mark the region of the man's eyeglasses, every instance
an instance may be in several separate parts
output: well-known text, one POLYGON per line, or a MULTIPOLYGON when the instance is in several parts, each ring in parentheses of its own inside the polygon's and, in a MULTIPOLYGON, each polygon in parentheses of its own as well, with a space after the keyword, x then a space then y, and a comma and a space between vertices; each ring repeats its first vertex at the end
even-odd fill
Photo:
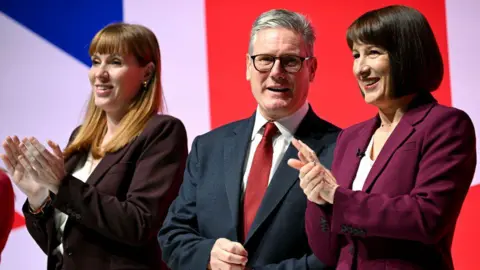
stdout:
POLYGON ((251 55, 250 57, 256 70, 260 72, 269 72, 273 67, 277 59, 279 59, 281 65, 284 70, 290 73, 295 73, 299 71, 302 67, 303 61, 311 59, 315 57, 303 57, 292 55, 288 55, 276 56, 265 54, 259 54, 257 55, 251 55))

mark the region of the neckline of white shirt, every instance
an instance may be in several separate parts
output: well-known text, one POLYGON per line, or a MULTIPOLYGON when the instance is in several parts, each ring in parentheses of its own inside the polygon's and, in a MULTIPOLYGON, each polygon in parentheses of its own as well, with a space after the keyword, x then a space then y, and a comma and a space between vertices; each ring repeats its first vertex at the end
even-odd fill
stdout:
MULTIPOLYGON (((273 122, 277 127, 282 135, 288 138, 293 137, 297 129, 301 122, 308 112, 309 108, 308 102, 305 102, 299 109, 292 114, 283 118, 277 120, 273 122)), ((252 132, 251 139, 252 140, 254 139, 255 135, 259 133, 268 121, 260 112, 258 106, 256 111, 254 127, 252 132)))

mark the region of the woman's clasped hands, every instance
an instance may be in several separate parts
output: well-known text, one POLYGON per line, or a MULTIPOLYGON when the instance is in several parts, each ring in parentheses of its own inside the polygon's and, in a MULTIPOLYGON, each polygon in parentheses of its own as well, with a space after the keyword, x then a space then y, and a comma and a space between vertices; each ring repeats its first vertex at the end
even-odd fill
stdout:
POLYGON ((16 136, 6 138, 2 145, 6 153, 0 156, 17 187, 28 197, 29 204, 34 209, 41 206, 44 200, 48 197, 49 191, 57 193, 61 183, 66 174, 64 166, 63 154, 58 144, 51 141, 47 142, 52 151, 47 150, 35 137, 25 138, 22 141, 16 136))

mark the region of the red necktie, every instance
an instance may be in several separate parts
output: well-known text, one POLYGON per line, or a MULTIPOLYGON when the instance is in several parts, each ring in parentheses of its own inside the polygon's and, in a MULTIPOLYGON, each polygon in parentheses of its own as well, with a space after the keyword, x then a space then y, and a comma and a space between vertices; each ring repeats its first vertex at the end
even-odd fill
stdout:
POLYGON ((255 152, 248 178, 244 199, 243 210, 244 208, 243 217, 243 240, 245 240, 247 236, 268 185, 269 177, 272 164, 273 152, 273 137, 278 131, 278 129, 273 122, 268 122, 266 123, 263 136, 255 152))

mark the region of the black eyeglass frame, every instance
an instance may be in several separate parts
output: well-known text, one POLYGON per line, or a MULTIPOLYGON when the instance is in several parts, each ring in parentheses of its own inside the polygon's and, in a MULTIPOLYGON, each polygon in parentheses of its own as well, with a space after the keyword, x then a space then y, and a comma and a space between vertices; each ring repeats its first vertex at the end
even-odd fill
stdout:
POLYGON ((263 73, 266 72, 270 72, 274 66, 277 60, 279 60, 281 65, 282 69, 289 73, 295 73, 299 72, 302 68, 305 61, 315 58, 314 56, 300 57, 302 56, 292 55, 286 55, 276 56, 268 54, 258 54, 256 55, 249 55, 249 56, 252 61, 254 68, 258 71, 263 73), (268 56, 274 58, 274 60, 272 63, 271 67, 267 70, 260 70, 256 67, 255 62, 255 58, 259 56, 268 56), (297 71, 288 71, 282 61, 282 57, 283 59, 285 57, 291 57, 298 58, 300 61, 300 65, 297 71))

